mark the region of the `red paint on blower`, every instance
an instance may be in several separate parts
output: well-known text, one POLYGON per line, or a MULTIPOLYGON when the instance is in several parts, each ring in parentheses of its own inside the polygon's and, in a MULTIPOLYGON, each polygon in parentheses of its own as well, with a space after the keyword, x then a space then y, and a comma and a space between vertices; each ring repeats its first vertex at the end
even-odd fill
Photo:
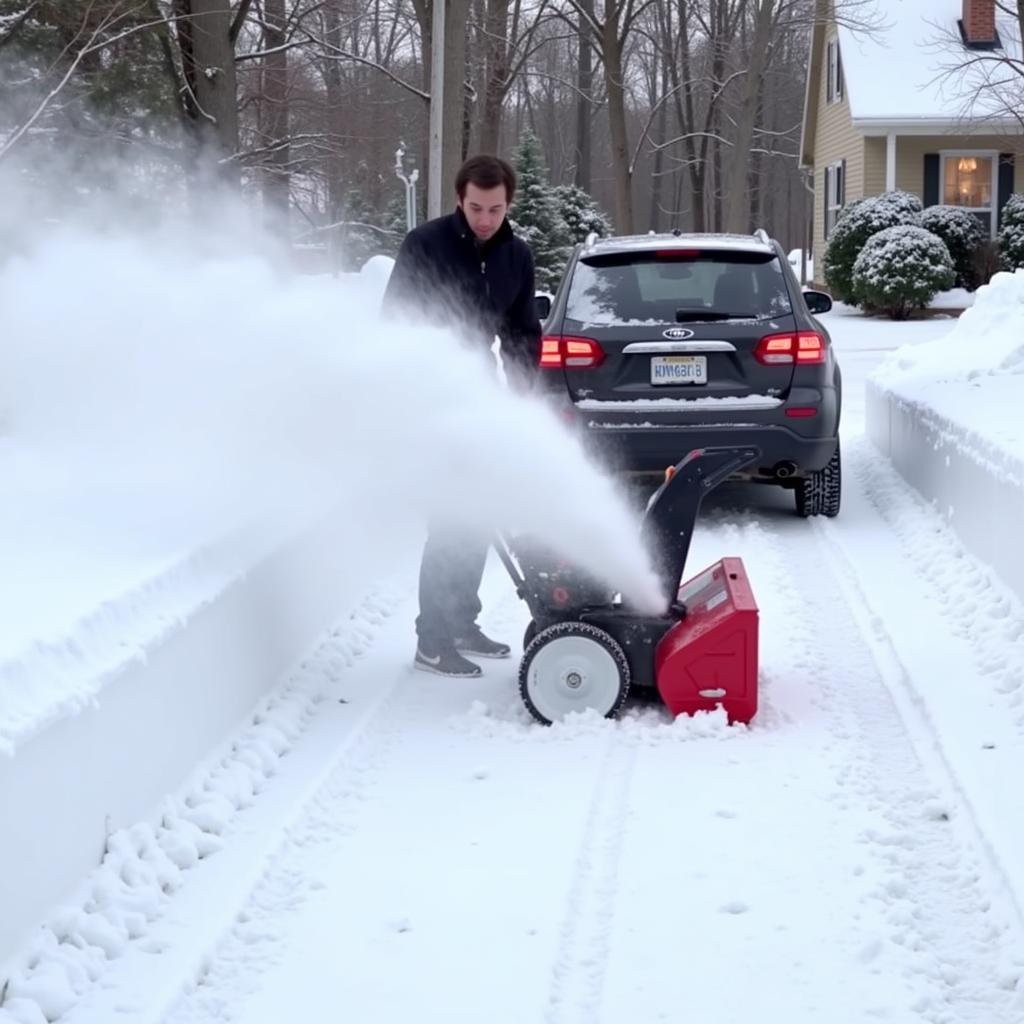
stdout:
POLYGON ((742 561, 737 558, 724 558, 681 586, 677 598, 687 609, 686 618, 669 629, 659 642, 655 652, 656 681, 659 694, 674 716, 723 706, 730 722, 749 723, 757 712, 758 636, 758 609, 742 561))

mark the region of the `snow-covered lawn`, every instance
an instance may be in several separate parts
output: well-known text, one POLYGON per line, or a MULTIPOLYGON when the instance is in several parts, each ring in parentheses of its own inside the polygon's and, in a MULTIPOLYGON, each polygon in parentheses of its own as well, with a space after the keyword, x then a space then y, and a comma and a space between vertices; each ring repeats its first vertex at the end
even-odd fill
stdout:
MULTIPOLYGON (((727 553, 744 558, 761 608, 761 711, 750 728, 728 726, 717 713, 672 722, 659 707, 634 703, 618 723, 585 717, 547 729, 534 725, 517 699, 515 660, 488 663, 482 680, 456 683, 411 672, 416 567, 387 559, 387 531, 360 528, 350 543, 382 554, 380 578, 214 755, 150 817, 112 835, 104 862, 5 966, 1 1024, 236 1021, 255 1024, 293 1020, 562 1022, 692 1020, 718 1024, 859 1024, 871 1020, 1019 1024, 1024 1018, 1024 820, 1017 782, 1024 773, 1024 606, 877 453, 865 436, 864 382, 892 349, 913 343, 900 359, 924 366, 955 321, 936 318, 898 325, 837 310, 825 318, 844 368, 844 510, 836 521, 801 521, 792 514, 792 497, 775 490, 728 485, 710 498, 691 551, 690 572, 727 553)), ((583 475, 581 496, 559 491, 564 522, 578 525, 576 542, 620 561, 635 557, 605 493, 583 475)), ((520 448, 501 450, 502 470, 522 491, 531 471, 545 475, 537 510, 557 519, 558 459, 538 457, 546 432, 509 413, 520 448)), ((486 628, 512 641, 521 634, 527 614, 498 565, 491 565, 484 586, 486 628)), ((480 459, 474 480, 524 517, 532 513, 480 459)), ((500 399, 492 396, 473 433, 493 455, 502 423, 500 399)), ((288 435, 321 442, 345 423, 316 404, 321 430, 288 435)), ((371 360, 345 363, 363 392, 376 399, 371 360)), ((414 505, 405 481, 373 497, 414 505)), ((358 426, 378 425, 370 401, 357 407, 358 426)), ((449 441, 466 437, 465 423, 444 421, 449 441)), ((72 547, 95 536, 78 528, 65 533, 72 547)), ((964 388, 985 386, 988 373, 960 380, 964 388)), ((386 360, 390 384, 402 363, 386 360)))

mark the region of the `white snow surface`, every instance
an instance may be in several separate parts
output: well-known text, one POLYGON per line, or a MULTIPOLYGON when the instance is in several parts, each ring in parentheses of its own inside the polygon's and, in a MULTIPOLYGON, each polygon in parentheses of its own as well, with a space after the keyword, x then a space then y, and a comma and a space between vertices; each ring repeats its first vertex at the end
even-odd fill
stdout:
POLYGON ((926 406, 963 429, 991 443, 1024 468, 1024 425, 1018 412, 1024 397, 1024 270, 996 274, 991 282, 978 290, 974 304, 961 315, 952 330, 928 344, 901 349, 889 356, 872 376, 874 385, 926 406))
MULTIPOLYGON (((148 818, 112 835, 102 864, 1 970, 0 1024, 212 1024, 315 1020, 557 1022, 692 1020, 718 1024, 865 1024, 1020 1024, 1024 1019, 1024 816, 1024 603, 964 550, 948 523, 893 472, 864 438, 864 383, 888 351, 907 344, 878 374, 896 386, 921 389, 934 380, 983 395, 1012 422, 1021 400, 1000 405, 1002 383, 1022 380, 1011 336, 1019 338, 1017 277, 995 281, 965 317, 893 324, 838 309, 825 317, 844 368, 844 510, 837 520, 805 522, 792 516, 790 497, 776 490, 728 485, 708 498, 690 557, 690 574, 726 553, 744 558, 761 608, 760 712, 750 727, 729 727, 720 712, 672 721, 656 703, 635 702, 617 723, 584 715, 547 729, 533 724, 518 700, 515 660, 488 663, 482 680, 461 683, 412 673, 408 663, 415 598, 414 565, 380 581, 254 711, 248 722, 148 818), (959 333, 957 368, 938 355, 959 333)), ((279 429, 289 442, 223 490, 248 502, 299 484, 288 459, 309 444, 316 456, 346 425, 313 384, 336 393, 339 380, 301 341, 331 312, 346 316, 341 344, 387 370, 373 389, 361 357, 343 364, 359 386, 345 390, 364 429, 405 362, 333 295, 282 286, 248 267, 253 312, 242 337, 259 356, 259 325, 286 303, 291 357, 307 361, 296 392, 312 403, 316 429, 298 431, 288 402, 275 401, 274 430, 236 405, 237 439, 254 429, 263 447, 279 429)), ((88 411, 74 405, 84 387, 24 392, 55 350, 45 345, 38 364, 26 352, 0 367, 20 371, 1 399, 12 410, 8 457, 40 491, 58 468, 73 496, 86 476, 67 455, 87 451, 121 485, 149 461, 95 446, 89 417, 132 390, 107 386, 88 411)), ((159 560, 136 552, 188 550, 166 523, 126 545, 116 488, 97 501, 93 532, 63 529, 69 549, 90 547, 100 526, 107 556, 81 561, 78 572, 121 558, 128 581, 159 560)), ((526 624, 526 612, 496 564, 484 581, 485 628, 513 639, 526 624)), ((623 530, 591 476, 571 476, 581 500, 560 489, 569 460, 541 478, 569 522, 591 508, 623 530)), ((179 458, 178 479, 156 475, 157 497, 196 496, 179 477, 203 449, 166 446, 167 418, 145 433, 139 450, 179 458)), ((234 507, 218 489, 185 524, 196 538, 234 507)), ((0 298, 29 324, 46 340, 47 311, 10 288, 0 298)), ((361 462, 317 461, 358 488, 377 480, 361 462)), ((124 355, 123 340, 91 377, 78 362, 77 382, 99 386, 124 355)), ((512 498, 480 458, 469 465, 475 482, 512 498)), ((212 462, 227 470, 218 431, 202 430, 212 462)), ((581 547, 620 543, 593 527, 581 530, 581 547)), ((189 411, 207 428, 218 421, 193 397, 189 411)), ((509 449, 499 449, 515 485, 525 486, 509 449)), ((421 430, 441 393, 412 411, 421 430)), ((231 360, 232 373, 209 381, 224 393, 243 362, 231 360)), ((281 387, 289 365, 263 354, 281 387)), ((122 322, 104 319, 94 347, 122 322)), ((353 546, 378 543, 372 531, 352 537, 353 546)), ((532 421, 516 404, 508 426, 532 421)), ((168 357, 163 381, 183 379, 168 357)), ((492 454, 495 434, 474 418, 492 454)), ((515 501, 518 517, 529 521, 529 502, 515 501)), ((162 409, 141 394, 138 412, 162 409)), ((518 435, 532 456, 539 437, 518 435)), ((513 399, 487 392, 490 408, 513 399)), ((39 552, 25 544, 23 570, 39 552)))
POLYGON ((1019 63, 1021 57, 1020 34, 1015 19, 997 10, 996 22, 1003 49, 986 54, 964 48, 957 25, 963 11, 963 0, 892 0, 874 5, 881 22, 872 31, 856 31, 849 25, 838 26, 847 95, 853 119, 887 121, 926 118, 952 122, 967 112, 979 117, 1006 115, 1006 111, 1013 110, 1018 102, 1016 77, 994 61, 1007 55, 1019 63), (977 92, 979 97, 972 109, 966 103, 977 92))

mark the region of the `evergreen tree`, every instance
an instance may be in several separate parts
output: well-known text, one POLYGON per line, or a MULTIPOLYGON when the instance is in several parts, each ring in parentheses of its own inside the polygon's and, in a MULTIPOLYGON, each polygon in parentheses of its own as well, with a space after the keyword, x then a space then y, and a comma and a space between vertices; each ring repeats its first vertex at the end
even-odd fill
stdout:
POLYGON ((534 134, 528 131, 522 137, 513 159, 518 180, 516 195, 509 217, 513 230, 529 244, 534 254, 536 267, 536 285, 538 289, 552 291, 557 285, 563 271, 571 241, 569 230, 561 215, 555 191, 548 182, 540 142, 534 134))
POLYGON ((598 237, 607 237, 614 233, 611 221, 598 206, 595 200, 579 186, 574 184, 555 186, 554 193, 561 216, 567 227, 572 245, 584 241, 592 233, 596 233, 598 237))

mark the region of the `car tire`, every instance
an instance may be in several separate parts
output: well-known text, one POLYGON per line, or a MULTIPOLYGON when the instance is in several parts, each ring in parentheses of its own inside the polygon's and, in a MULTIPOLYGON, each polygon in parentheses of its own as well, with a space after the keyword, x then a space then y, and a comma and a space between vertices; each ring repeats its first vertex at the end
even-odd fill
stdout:
POLYGON ((797 514, 802 517, 821 515, 834 518, 840 512, 841 496, 841 459, 839 443, 837 439, 836 448, 831 458, 823 469, 811 472, 796 482, 795 497, 797 514))

